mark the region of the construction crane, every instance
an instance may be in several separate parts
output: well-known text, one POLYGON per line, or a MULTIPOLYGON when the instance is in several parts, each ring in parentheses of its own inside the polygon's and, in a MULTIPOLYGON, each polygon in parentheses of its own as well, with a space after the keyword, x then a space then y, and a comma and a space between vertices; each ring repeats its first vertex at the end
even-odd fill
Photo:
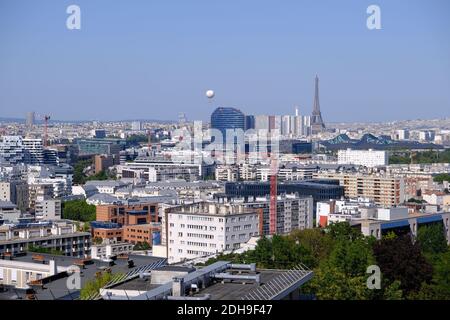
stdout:
POLYGON ((44 147, 48 147, 48 123, 51 117, 49 116, 51 115, 46 115, 36 114, 36 117, 39 119, 44 121, 44 137, 43 141, 44 143, 44 147))
POLYGON ((50 120, 50 116, 49 115, 45 115, 44 118, 45 125, 44 130, 44 147, 48 147, 48 121, 50 120))
POLYGON ((277 184, 278 164, 277 160, 272 154, 270 158, 270 193, 269 216, 269 234, 272 235, 276 234, 277 226, 277 184))

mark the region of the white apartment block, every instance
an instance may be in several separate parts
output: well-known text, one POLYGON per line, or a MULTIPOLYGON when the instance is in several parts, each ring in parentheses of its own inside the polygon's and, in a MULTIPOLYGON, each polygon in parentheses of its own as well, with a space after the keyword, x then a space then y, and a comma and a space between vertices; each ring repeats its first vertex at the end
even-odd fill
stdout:
POLYGON ((262 217, 260 212, 246 209, 242 204, 222 204, 206 202, 201 202, 192 204, 174 207, 167 209, 163 219, 163 232, 162 244, 166 246, 168 261, 172 263, 213 255, 220 252, 235 250, 240 248, 242 244, 247 243, 252 237, 256 237, 260 235, 261 222, 262 217))
POLYGON ((217 166, 215 170, 215 179, 218 181, 227 181, 229 182, 234 181, 238 181, 239 177, 239 168, 236 166, 217 166))
POLYGON ((43 199, 45 200, 38 201, 35 206, 35 216, 37 220, 47 220, 45 221, 60 220, 61 218, 61 200, 55 199, 43 199))
POLYGON ((370 150, 357 150, 348 149, 344 150, 338 150, 338 164, 348 164, 359 165, 367 167, 371 167, 382 166, 388 165, 388 155, 386 151, 376 150, 368 149, 370 150))
POLYGON ((12 286, 19 289, 26 289, 30 288, 29 283, 33 281, 38 281, 44 278, 46 278, 68 270, 68 267, 61 267, 57 266, 54 260, 50 260, 48 264, 44 264, 41 262, 28 262, 0 259, 0 284, 7 286, 12 286))

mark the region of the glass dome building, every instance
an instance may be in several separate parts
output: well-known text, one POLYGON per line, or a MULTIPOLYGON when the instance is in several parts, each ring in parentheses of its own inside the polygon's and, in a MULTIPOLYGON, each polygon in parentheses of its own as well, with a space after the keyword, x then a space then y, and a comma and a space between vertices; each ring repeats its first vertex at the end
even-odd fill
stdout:
POLYGON ((211 115, 211 128, 217 129, 217 130, 221 131, 224 141, 226 140, 226 129, 240 129, 245 130, 245 115, 239 110, 235 108, 225 107, 218 107, 211 115))

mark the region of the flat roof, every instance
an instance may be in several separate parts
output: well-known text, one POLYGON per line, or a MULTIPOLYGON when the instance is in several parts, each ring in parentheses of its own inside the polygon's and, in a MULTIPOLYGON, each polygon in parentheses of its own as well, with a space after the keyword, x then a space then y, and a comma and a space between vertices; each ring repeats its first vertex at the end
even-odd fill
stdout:
MULTIPOLYGON (((112 274, 120 273, 125 274, 140 267, 160 261, 165 259, 155 257, 139 255, 134 255, 128 254, 128 258, 134 262, 134 267, 129 268, 127 259, 116 259, 115 264, 111 267, 107 262, 92 259, 90 263, 85 265, 85 266, 81 271, 81 287, 85 286, 85 283, 95 278, 97 272, 101 271, 105 267, 111 268, 112 274)), ((69 290, 67 287, 67 277, 62 277, 45 284, 44 289, 36 288, 36 298, 39 300, 53 300, 57 299, 66 300, 66 299, 71 300, 79 296, 79 290, 69 290)), ((64 256, 59 256, 39 253, 38 255, 44 256, 44 260, 55 260, 57 266, 62 266, 67 267, 75 264, 80 258, 64 256)), ((21 294, 25 295, 24 290, 16 289, 9 289, 8 291, 0 294, 0 299, 11 299, 14 295, 21 294)), ((37 262, 32 260, 32 254, 27 254, 27 255, 15 257, 12 261, 37 262)))
POLYGON ((283 274, 289 270, 258 270, 260 277, 261 282, 258 284, 253 281, 248 281, 248 283, 243 284, 242 281, 231 282, 227 282, 227 281, 223 283, 219 281, 211 284, 207 287, 194 294, 194 296, 203 296, 206 294, 211 294, 211 300, 241 300, 245 296, 250 293, 259 288, 263 285, 283 274))

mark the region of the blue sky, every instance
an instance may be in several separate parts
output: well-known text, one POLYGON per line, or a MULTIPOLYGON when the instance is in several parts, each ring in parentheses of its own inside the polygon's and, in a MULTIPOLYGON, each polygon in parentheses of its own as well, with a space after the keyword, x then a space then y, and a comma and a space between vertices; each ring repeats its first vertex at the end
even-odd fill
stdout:
POLYGON ((207 120, 214 106, 230 106, 239 108, 246 114, 291 114, 295 105, 299 105, 301 113, 310 113, 312 108, 315 74, 319 75, 322 113, 325 121, 385 121, 403 119, 450 117, 450 0, 398 0, 390 1, 342 0, 276 1, 254 0, 147 0, 70 0, 0 0, 0 117, 22 117, 31 110, 63 120, 176 119, 179 112, 185 112, 189 120, 207 120), (382 30, 368 30, 366 26, 366 8, 373 3, 381 7, 382 30), (66 25, 66 7, 75 3, 81 7, 81 30, 67 30, 66 25), (216 99, 209 104, 203 93, 210 88, 216 91, 216 99))

